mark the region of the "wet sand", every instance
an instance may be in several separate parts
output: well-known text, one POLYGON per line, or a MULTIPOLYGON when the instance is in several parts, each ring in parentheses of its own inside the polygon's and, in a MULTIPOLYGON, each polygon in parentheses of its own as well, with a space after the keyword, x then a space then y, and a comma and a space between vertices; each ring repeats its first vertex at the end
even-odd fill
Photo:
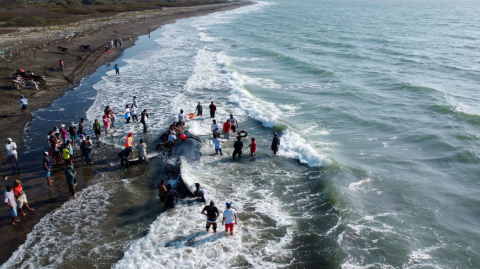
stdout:
MULTIPOLYGON (((23 94, 29 98, 29 110, 33 111, 50 105, 84 77, 92 73, 100 66, 115 59, 126 48, 133 45, 137 36, 147 34, 149 27, 152 31, 161 26, 179 19, 203 15, 214 12, 233 9, 251 3, 247 2, 203 6, 198 11, 190 8, 179 8, 175 14, 118 26, 114 26, 95 33, 84 36, 76 37, 69 41, 73 44, 71 48, 76 48, 80 44, 90 44, 94 49, 92 53, 83 53, 72 50, 69 55, 58 55, 55 51, 57 43, 53 42, 43 49, 36 52, 34 56, 20 56, 10 62, 0 62, 1 72, 0 89, 4 94, 4 103, 1 107, 0 128, 1 138, 11 137, 17 144, 21 173, 13 175, 10 166, 6 161, 7 154, 4 146, 0 159, 3 165, 0 170, 2 177, 9 176, 7 181, 1 180, 0 188, 5 189, 5 185, 13 185, 13 181, 20 178, 31 207, 36 209, 32 212, 27 212, 27 216, 17 218, 21 220, 15 227, 10 225, 10 218, 6 204, 3 212, 0 216, 0 227, 2 234, 0 241, 0 262, 4 263, 11 255, 25 240, 27 235, 43 216, 60 206, 69 199, 68 188, 65 182, 64 165, 52 169, 52 178, 55 182, 53 186, 48 187, 42 166, 42 156, 38 152, 22 155, 24 149, 23 134, 25 126, 32 120, 32 116, 23 116, 20 111, 19 96, 23 94), (42 70, 47 79, 47 85, 40 88, 39 93, 31 89, 11 90, 9 78, 17 67, 29 66, 28 69, 40 74, 37 70, 42 70), (110 55, 106 56, 104 48, 108 40, 122 37, 124 41, 121 49, 112 49, 110 55), (56 66, 59 56, 65 60, 66 69, 64 73, 48 71, 45 66, 56 66), (133 41, 127 41, 131 36, 133 41)), ((81 162, 78 149, 73 158, 79 181, 77 192, 87 186, 89 181, 100 171, 107 171, 121 168, 109 166, 110 160, 118 160, 116 149, 103 147, 98 156, 94 155, 94 165, 88 166, 81 162)))

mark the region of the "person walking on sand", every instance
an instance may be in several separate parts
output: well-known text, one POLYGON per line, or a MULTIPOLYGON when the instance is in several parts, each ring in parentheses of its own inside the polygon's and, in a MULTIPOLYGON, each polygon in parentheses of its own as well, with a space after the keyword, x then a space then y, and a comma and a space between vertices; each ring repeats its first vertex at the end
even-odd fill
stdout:
POLYGON ((75 147, 76 147, 77 131, 77 129, 74 123, 75 122, 71 122, 70 127, 69 126, 68 131, 71 137, 72 142, 72 146, 75 147))
POLYGON ((109 45, 110 48, 112 48, 114 44, 113 41, 113 39, 111 39, 109 45))
POLYGON ((59 67, 62 72, 64 71, 65 67, 64 60, 62 59, 60 60, 59 61, 59 67))
POLYGON ((11 218, 11 225, 16 225, 16 221, 17 222, 21 221, 16 219, 17 215, 17 204, 15 199, 15 195, 12 187, 7 185, 6 190, 4 193, 4 202, 9 206, 9 210, 11 218))
POLYGON ((133 105, 136 107, 134 108, 138 108, 138 106, 136 96, 133 96, 133 105))
POLYGON ((77 133, 79 135, 83 134, 84 136, 86 135, 85 130, 85 119, 83 118, 81 118, 81 122, 79 123, 79 127, 77 133))
POLYGON ((157 186, 158 191, 159 189, 159 196, 161 204, 164 204, 165 202, 165 196, 164 194, 167 190, 165 186, 166 182, 165 178, 164 180, 163 178, 157 186))
POLYGON ((234 134, 236 133, 236 129, 240 128, 238 126, 238 122, 233 116, 233 114, 230 114, 230 118, 228 119, 231 125, 231 129, 234 134))
POLYGON ((120 38, 119 41, 119 46, 121 49, 122 43, 122 38, 120 38))
POLYGON ((114 69, 116 73, 116 75, 117 75, 121 74, 119 72, 119 68, 118 64, 115 64, 114 69))
POLYGON ((200 102, 198 102, 198 106, 197 104, 195 111, 197 114, 197 116, 203 116, 203 108, 200 102))
POLYGON ((223 212, 223 216, 222 225, 226 224, 225 225, 225 233, 227 233, 230 228, 230 234, 233 235, 234 225, 238 225, 237 217, 236 212, 234 209, 231 209, 231 203, 227 202, 226 205, 227 209, 223 212))
POLYGON ((237 153, 240 159, 242 154, 243 142, 241 141, 241 137, 237 137, 237 141, 234 144, 234 148, 233 157, 235 160, 237 153))
POLYGON ((95 119, 95 122, 93 124, 93 128, 96 139, 99 140, 101 135, 101 126, 97 119, 95 119))
POLYGON ((141 115, 141 119, 140 121, 143 125, 143 132, 144 134, 147 133, 148 129, 148 118, 149 116, 147 112, 147 108, 146 110, 145 108, 141 115))
POLYGON ((216 221, 219 216, 219 212, 213 200, 211 200, 209 205, 205 206, 201 212, 201 214, 203 214, 207 216, 206 229, 207 233, 209 230, 211 225, 215 234, 216 233, 217 227, 217 223, 216 221), (206 210, 206 214, 205 212, 206 210))
POLYGON ((124 116, 126 120, 126 124, 128 124, 130 121, 130 107, 127 105, 126 104, 124 116))
POLYGON ((219 128, 217 122, 216 124, 216 120, 213 120, 213 122, 211 126, 211 130, 213 133, 214 139, 218 133, 219 135, 219 128))
POLYGON ((134 105, 133 103, 130 108, 130 113, 132 118, 132 122, 133 122, 137 121, 138 123, 137 110, 137 109, 134 105))
POLYGON ((251 154, 251 156, 255 156, 256 154, 257 144, 255 140, 255 138, 251 138, 251 142, 252 141, 250 145, 249 146, 251 154))
POLYGON ((110 121, 107 115, 105 114, 103 117, 103 121, 105 133, 106 137, 109 133, 110 127, 110 121))
POLYGON ((108 56, 110 52, 110 47, 108 45, 104 48, 106 48, 106 52, 107 56, 108 56))
POLYGON ((66 170, 65 169, 66 182, 69 188, 69 192, 71 196, 71 198, 76 198, 75 187, 76 183, 75 178, 76 174, 76 170, 74 169, 73 165, 69 165, 71 166, 68 166, 66 170))
POLYGON ((47 182, 51 187, 53 181, 50 179, 51 173, 50 174, 51 169, 50 160, 49 162, 48 156, 49 156, 48 152, 44 152, 43 163, 43 167, 47 178, 47 182))
POLYGON ((174 208, 175 206, 175 201, 178 201, 180 198, 178 194, 174 189, 173 191, 171 184, 168 184, 167 186, 167 190, 164 194, 165 198, 165 207, 168 208, 174 208))
POLYGON ((73 165, 71 157, 71 151, 73 151, 72 147, 69 140, 68 139, 65 145, 63 151, 62 149, 63 154, 63 158, 66 166, 67 167, 71 165, 73 165))
POLYGON ((215 112, 217 107, 216 106, 214 103, 214 101, 211 101, 211 104, 209 106, 210 112, 210 116, 211 118, 215 118, 215 112))
POLYGON ((118 45, 118 40, 116 39, 115 39, 114 43, 116 50, 118 45))
POLYGON ((278 137, 277 133, 274 133, 274 137, 272 142, 271 149, 273 152, 275 156, 276 154, 279 149, 280 143, 280 139, 278 137))
POLYGON ((63 124, 61 124, 60 132, 61 138, 64 144, 66 142, 67 136, 67 131, 65 129, 65 125, 63 124))
POLYGON ((148 157, 146 151, 147 146, 146 143, 144 143, 143 139, 140 139, 139 142, 140 142, 136 147, 138 152, 138 156, 140 163, 146 162, 147 163, 149 162, 148 157))
POLYGON ((19 171, 19 166, 18 162, 17 151, 16 152, 17 147, 16 143, 10 138, 7 138, 7 142, 5 145, 6 151, 7 149, 8 158, 9 162, 13 164, 13 169, 15 174, 15 171, 19 171))
POLYGON ((29 113, 27 107, 28 109, 28 99, 23 95, 22 94, 20 98, 21 110, 23 111, 24 115, 28 115, 29 113))
POLYGON ((229 139, 230 138, 231 126, 232 126, 229 120, 227 119, 225 123, 223 125, 223 129, 224 137, 225 139, 229 139))
POLYGON ((26 216, 26 215, 23 210, 23 206, 24 204, 29 211, 34 211, 34 209, 29 207, 28 202, 26 195, 23 190, 20 180, 15 180, 15 187, 13 188, 15 196, 17 200, 18 204, 18 210, 19 208, 22 215, 22 216, 26 216))
POLYGON ((221 147, 221 143, 222 143, 224 142, 219 139, 220 135, 221 134, 217 134, 215 135, 214 136, 213 143, 215 147, 215 152, 217 156, 220 151, 221 156, 223 156, 222 148, 221 147))

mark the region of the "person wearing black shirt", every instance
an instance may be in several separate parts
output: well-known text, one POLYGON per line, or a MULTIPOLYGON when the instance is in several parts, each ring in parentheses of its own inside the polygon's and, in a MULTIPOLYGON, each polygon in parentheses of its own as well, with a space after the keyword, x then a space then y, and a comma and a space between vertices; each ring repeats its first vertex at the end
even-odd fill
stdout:
POLYGON ((271 149, 273 152, 275 156, 279 148, 280 144, 280 140, 277 135, 277 133, 274 133, 274 137, 272 142, 271 149))
POLYGON ((216 105, 215 105, 213 101, 211 101, 211 104, 209 106, 210 112, 210 116, 211 118, 215 118, 216 105))
POLYGON ((164 194, 165 200, 165 207, 170 208, 174 208, 175 206, 175 200, 179 200, 180 199, 176 191, 172 189, 171 183, 167 185, 167 190, 164 194))
POLYGON ((80 121, 77 133, 78 135, 82 134, 85 135, 85 128, 84 130, 85 119, 83 118, 81 118, 81 123, 80 121))
POLYGON ((214 201, 210 201, 210 205, 205 206, 202 211, 201 214, 203 214, 207 216, 206 231, 208 232, 211 225, 213 227, 213 231, 216 233, 217 226, 216 219, 218 218, 219 214, 219 212, 216 206, 215 205, 214 201), (206 211, 207 213, 204 212, 206 211))
POLYGON ((204 196, 204 192, 201 188, 200 190, 200 185, 199 183, 195 183, 196 189, 196 190, 192 192, 195 197, 196 197, 198 201, 205 203, 206 202, 204 196))
POLYGON ((234 147, 233 158, 236 158, 237 153, 238 154, 240 159, 242 154, 243 142, 241 141, 241 137, 237 137, 237 141, 234 143, 234 147))

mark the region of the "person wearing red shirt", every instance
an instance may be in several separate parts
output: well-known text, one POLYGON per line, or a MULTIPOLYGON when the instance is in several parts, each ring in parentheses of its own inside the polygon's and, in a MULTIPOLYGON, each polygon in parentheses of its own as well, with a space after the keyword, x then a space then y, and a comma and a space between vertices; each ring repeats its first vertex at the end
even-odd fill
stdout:
POLYGON ((211 103, 209 107, 210 111, 210 116, 211 118, 215 118, 216 105, 215 105, 213 101, 211 101, 211 103))
POLYGON ((29 207, 27 199, 20 181, 19 180, 15 180, 15 182, 14 193, 18 203, 18 209, 19 207, 21 214, 22 212, 22 216, 26 216, 26 215, 23 211, 23 205, 25 205, 29 211, 34 211, 34 209, 29 207))
POLYGON ((251 156, 255 156, 256 152, 257 144, 255 140, 255 138, 251 138, 251 142, 252 141, 250 145, 249 145, 251 153, 251 156))
POLYGON ((223 125, 223 129, 224 137, 225 139, 229 139, 230 137, 231 128, 231 124, 228 119, 227 120, 223 125))

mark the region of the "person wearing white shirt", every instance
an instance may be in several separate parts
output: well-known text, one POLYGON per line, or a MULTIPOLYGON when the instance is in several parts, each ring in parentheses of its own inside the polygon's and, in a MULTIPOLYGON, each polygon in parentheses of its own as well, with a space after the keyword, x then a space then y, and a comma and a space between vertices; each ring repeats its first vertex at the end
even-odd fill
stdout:
POLYGON ((126 105, 125 109, 125 113, 124 116, 126 120, 127 125, 130 121, 130 109, 129 105, 126 105))
POLYGON ((132 122, 135 122, 135 119, 138 123, 137 110, 137 109, 133 103, 130 108, 130 114, 132 118, 132 122))
POLYGON ((136 96, 133 96, 133 106, 134 104, 135 108, 138 108, 137 99, 136 101, 136 96))
POLYGON ((21 95, 20 101, 21 107, 22 112, 23 110, 24 115, 28 115, 29 114, 28 111, 28 99, 23 96, 25 95, 21 95))
POLYGON ((238 123, 238 122, 233 116, 233 114, 230 114, 230 118, 228 119, 231 124, 231 129, 233 133, 234 135, 235 133, 237 131, 235 130, 239 128, 238 123))
POLYGON ((7 149, 9 162, 13 163, 14 171, 15 173, 15 170, 19 170, 18 164, 17 151, 16 152, 17 147, 16 143, 10 138, 7 139, 7 144, 5 144, 5 148, 7 149))
POLYGON ((217 156, 219 151, 222 157, 223 155, 222 149, 220 144, 224 142, 219 139, 220 135, 221 134, 218 134, 215 136, 214 137, 213 141, 212 141, 215 146, 215 152, 217 156))
POLYGON ((17 215, 17 205, 13 188, 11 186, 7 186, 6 190, 4 193, 4 201, 9 207, 10 214, 12 218, 11 221, 11 225, 15 225, 17 224, 15 223, 20 221, 16 219, 17 215))
POLYGON ((228 232, 229 228, 230 230, 230 234, 233 235, 234 225, 238 225, 237 217, 236 212, 234 209, 231 209, 231 203, 227 202, 226 205, 227 209, 223 212, 223 216, 222 225, 226 224, 225 225, 225 232, 228 232))
POLYGON ((185 125, 186 119, 183 113, 184 113, 183 108, 178 115, 178 121, 183 124, 181 125, 183 126, 185 125))
POLYGON ((168 137, 168 141, 166 142, 175 142, 177 138, 176 139, 175 132, 171 132, 168 137))
POLYGON ((213 134, 215 138, 218 133, 219 135, 219 128, 217 122, 216 124, 216 120, 213 120, 213 124, 211 126, 211 130, 213 133, 213 134))

